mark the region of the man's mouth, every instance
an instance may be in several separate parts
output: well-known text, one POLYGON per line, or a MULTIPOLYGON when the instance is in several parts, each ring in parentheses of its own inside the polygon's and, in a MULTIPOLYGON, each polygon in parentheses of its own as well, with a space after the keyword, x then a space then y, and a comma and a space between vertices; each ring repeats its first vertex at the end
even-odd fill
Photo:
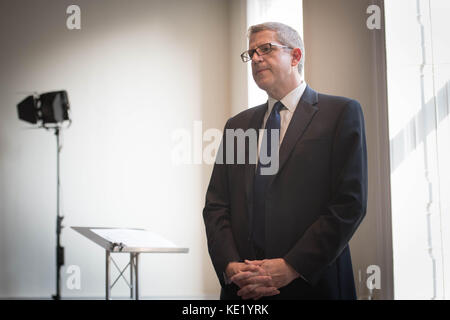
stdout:
POLYGON ((262 72, 263 71, 269 70, 266 68, 265 69, 261 69, 256 71, 256 74, 258 74, 262 72))

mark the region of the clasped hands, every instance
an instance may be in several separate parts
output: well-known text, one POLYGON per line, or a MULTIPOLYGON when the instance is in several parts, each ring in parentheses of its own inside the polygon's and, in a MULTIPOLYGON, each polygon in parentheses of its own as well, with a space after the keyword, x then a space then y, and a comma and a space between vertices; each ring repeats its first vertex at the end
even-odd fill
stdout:
POLYGON ((236 293, 243 299, 252 299, 257 300, 264 296, 273 296, 281 293, 278 289, 285 286, 300 275, 282 258, 278 258, 276 259, 252 260, 245 260, 245 262, 232 262, 228 264, 226 271, 227 276, 241 289, 236 293))

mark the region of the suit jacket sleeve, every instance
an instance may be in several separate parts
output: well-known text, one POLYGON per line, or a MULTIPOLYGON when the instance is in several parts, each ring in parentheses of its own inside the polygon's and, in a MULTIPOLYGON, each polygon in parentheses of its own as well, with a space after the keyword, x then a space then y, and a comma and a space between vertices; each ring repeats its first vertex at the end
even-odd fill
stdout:
POLYGON ((350 100, 344 108, 337 124, 333 140, 331 161, 332 171, 332 200, 324 206, 324 211, 319 217, 306 231, 284 258, 293 268, 313 285, 319 280, 322 273, 341 253, 348 243, 366 213, 367 201, 367 157, 365 136, 364 119, 360 104, 354 100, 350 100))
POLYGON ((229 123, 227 122, 221 144, 213 170, 206 195, 206 202, 203 212, 203 216, 205 224, 209 253, 214 267, 222 287, 225 286, 224 276, 225 269, 229 262, 236 261, 240 261, 240 257, 236 246, 231 227, 230 208, 230 199, 227 170, 227 166, 225 163, 226 148, 225 133, 229 123))

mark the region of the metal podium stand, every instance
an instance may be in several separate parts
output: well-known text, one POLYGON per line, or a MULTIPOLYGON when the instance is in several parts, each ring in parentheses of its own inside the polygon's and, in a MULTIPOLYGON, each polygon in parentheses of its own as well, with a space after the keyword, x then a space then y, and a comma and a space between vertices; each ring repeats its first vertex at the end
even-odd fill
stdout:
POLYGON ((111 296, 111 290, 117 281, 122 277, 130 288, 130 297, 135 300, 139 300, 139 271, 138 266, 140 253, 188 253, 189 249, 175 246, 175 245, 163 238, 155 234, 152 234, 153 239, 159 240, 155 246, 151 245, 146 240, 145 245, 138 245, 128 246, 121 242, 111 241, 114 239, 108 239, 100 235, 92 230, 101 231, 119 230, 138 231, 144 233, 149 231, 142 229, 135 229, 92 227, 71 227, 73 229, 105 249, 106 255, 106 268, 105 273, 106 277, 105 282, 106 295, 106 300, 109 300, 111 296), (130 253, 130 262, 121 270, 111 256, 111 253, 130 253), (113 263, 120 273, 116 280, 110 285, 111 280, 110 271, 111 261, 113 263), (123 274, 129 265, 130 269, 130 284, 123 275, 123 274))

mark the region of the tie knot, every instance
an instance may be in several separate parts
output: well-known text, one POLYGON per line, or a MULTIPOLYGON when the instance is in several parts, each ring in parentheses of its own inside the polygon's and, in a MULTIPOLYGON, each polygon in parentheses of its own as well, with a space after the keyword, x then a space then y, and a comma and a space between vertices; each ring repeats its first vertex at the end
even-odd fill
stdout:
POLYGON ((285 106, 280 102, 282 101, 277 101, 274 105, 273 109, 274 109, 275 112, 279 113, 282 109, 285 106))

